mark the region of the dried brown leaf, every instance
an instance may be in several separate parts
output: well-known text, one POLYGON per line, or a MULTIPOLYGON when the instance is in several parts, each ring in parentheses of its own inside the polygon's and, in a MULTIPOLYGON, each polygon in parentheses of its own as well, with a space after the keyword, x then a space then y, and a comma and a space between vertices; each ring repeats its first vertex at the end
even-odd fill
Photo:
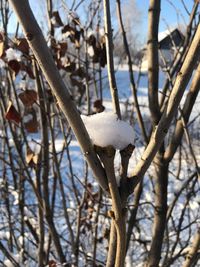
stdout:
POLYGON ((19 97, 20 99, 24 105, 24 106, 29 107, 33 105, 37 100, 37 95, 36 91, 32 90, 27 90, 19 94, 19 97))
POLYGON ((10 60, 8 63, 8 65, 13 72, 14 72, 14 73, 16 77, 19 72, 21 68, 20 62, 19 62, 16 60, 10 60))
POLYGON ((57 267, 57 263, 53 260, 50 260, 49 263, 49 267, 57 267))
POLYGON ((33 119, 31 119, 31 120, 25 123, 24 122, 25 129, 26 129, 28 133, 37 133, 38 131, 38 124, 37 120, 33 119))
POLYGON ((0 58, 2 58, 5 53, 5 46, 3 41, 1 41, 0 44, 0 58))
POLYGON ((29 45, 26 39, 24 38, 16 38, 15 40, 16 48, 22 52, 23 53, 27 55, 29 54, 29 45))
POLYGON ((9 101, 8 107, 6 112, 5 117, 7 120, 15 122, 15 123, 19 124, 20 120, 21 122, 21 117, 19 113, 13 105, 12 102, 13 101, 9 101))
POLYGON ((38 164, 39 156, 39 155, 34 153, 29 146, 27 146, 26 153, 26 158, 25 158, 28 165, 32 167, 33 167, 38 164))
POLYGON ((52 16, 51 21, 54 27, 59 27, 63 26, 63 23, 61 19, 58 11, 54 11, 52 14, 52 16))

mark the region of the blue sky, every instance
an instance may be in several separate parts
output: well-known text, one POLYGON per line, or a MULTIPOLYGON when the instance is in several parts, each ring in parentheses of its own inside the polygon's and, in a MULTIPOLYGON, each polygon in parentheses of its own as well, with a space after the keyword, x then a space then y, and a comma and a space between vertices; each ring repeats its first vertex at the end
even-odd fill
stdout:
MULTIPOLYGON (((191 12, 194 1, 192 0, 161 0, 161 7, 160 22, 159 31, 161 32, 165 30, 169 27, 175 27, 178 25, 183 29, 185 28, 185 24, 189 21, 189 16, 185 10, 182 2, 184 1, 186 5, 188 10, 191 12), (173 6, 174 5, 176 6, 176 11, 173 6)), ((139 25, 136 25, 137 29, 136 29, 139 33, 141 42, 145 42, 147 38, 148 18, 148 14, 149 0, 135 0, 139 11, 141 15, 140 21, 139 25)), ((30 0, 31 5, 34 9, 34 13, 37 17, 40 23, 44 23, 44 10, 46 7, 44 4, 45 1, 35 0, 30 0)), ((121 0, 121 4, 125 3, 129 3, 134 0, 121 0)), ((113 7, 115 6, 115 0, 109 0, 113 7)), ((83 3, 87 10, 87 0, 85 0, 83 3)), ((70 6, 71 1, 67 0, 66 3, 70 6)), ((56 0, 54 2, 55 6, 60 1, 56 0)), ((78 13, 81 17, 81 9, 79 9, 78 13)), ((11 28, 13 32, 13 27, 11 27, 11 28)), ((134 17, 134 10, 133 15, 134 17)))
MULTIPOLYGON (((160 22, 159 31, 163 31, 167 29, 168 26, 173 27, 174 27, 178 25, 183 28, 188 21, 189 17, 187 13, 181 0, 161 0, 161 7, 160 22), (176 9, 172 6, 175 5, 176 9)), ((148 14, 149 0, 135 0, 136 3, 140 12, 141 12, 141 22, 139 28, 140 33, 142 36, 142 38, 146 38, 147 29, 148 25, 148 14)), ((192 0, 183 0, 188 10, 191 11, 193 6, 194 1, 192 0)), ((42 12, 43 12, 40 1, 39 0, 40 4, 39 5, 38 0, 30 0, 30 1, 34 7, 35 6, 39 7, 41 13, 42 12)), ((133 1, 134 0, 121 0, 121 4, 126 3, 133 1)), ((115 0, 110 0, 111 5, 115 6, 115 0)), ((67 3, 70 8, 70 6, 71 0, 69 0, 65 2, 67 3)), ((83 5, 87 6, 87 0, 85 0, 84 2, 83 0, 83 5)), ((59 1, 58 0, 53 3, 58 3, 59 1)), ((81 15, 80 12, 80 8, 78 14, 81 15)))

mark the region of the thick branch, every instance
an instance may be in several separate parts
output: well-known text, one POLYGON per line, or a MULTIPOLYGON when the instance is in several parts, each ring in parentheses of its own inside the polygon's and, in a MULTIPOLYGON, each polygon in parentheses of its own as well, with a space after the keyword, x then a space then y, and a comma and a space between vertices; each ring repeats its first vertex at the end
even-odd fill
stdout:
POLYGON ((85 156, 88 163, 93 171, 95 177, 98 182, 103 189, 107 191, 107 183, 105 173, 97 156, 94 150, 87 132, 75 105, 71 99, 67 89, 56 67, 52 56, 48 48, 45 40, 37 22, 30 8, 28 1, 24 0, 19 1, 15 0, 9 0, 13 7, 23 28, 23 30, 33 52, 51 88, 57 99, 59 105, 67 119, 75 134, 79 142, 81 148, 85 156))
POLYGON ((117 238, 117 234, 115 224, 113 219, 112 218, 110 230, 110 235, 108 252, 106 264, 106 267, 113 267, 115 263, 116 255, 117 238))
POLYGON ((187 267, 196 266, 195 262, 196 263, 197 263, 195 257, 196 259, 196 257, 198 253, 198 251, 200 247, 200 228, 198 228, 197 232, 194 238, 194 240, 192 246, 189 251, 186 257, 186 259, 184 263, 183 262, 183 267, 187 267))
MULTIPOLYGON (((106 171, 112 202, 112 209, 113 209, 111 213, 112 221, 112 225, 114 221, 114 224, 116 229, 117 235, 117 244, 115 260, 115 267, 123 267, 124 265, 125 258, 126 244, 126 232, 125 215, 125 211, 123 203, 119 193, 119 191, 116 180, 114 168, 114 161, 115 151, 113 147, 109 146, 105 148, 103 148, 97 147, 98 154, 102 161, 104 165, 106 171)), ((115 230, 112 227, 112 232, 113 236, 115 234, 115 230)), ((111 249, 108 251, 113 254, 114 251, 111 249)), ((109 262, 110 262, 111 259, 110 254, 108 258, 109 262)), ((114 237, 110 240, 115 241, 114 237)), ((108 267, 110 263, 107 264, 108 267)))
MULTIPOLYGON (((188 121, 193 107, 198 94, 200 89, 200 63, 199 65, 194 76, 191 86, 186 98, 183 108, 182 113, 185 123, 187 124, 188 121)), ((184 126, 182 122, 181 118, 177 121, 175 130, 172 138, 170 143, 167 148, 164 156, 165 160, 169 162, 173 157, 182 139, 182 138, 184 131, 184 126)))
POLYGON ((161 251, 162 247, 165 228, 166 221, 167 207, 167 196, 168 174, 168 164, 163 163, 162 153, 157 153, 156 159, 157 159, 158 164, 154 180, 155 180, 155 188, 154 186, 155 194, 155 210, 154 215, 153 230, 151 246, 148 257, 148 260, 147 267, 155 267, 159 266, 159 264, 161 256, 161 251))
POLYGON ((148 43, 147 47, 148 71, 148 88, 149 106, 151 113, 154 126, 155 125, 159 122, 160 116, 160 112, 158 98, 158 81, 159 69, 158 48, 158 31, 160 12, 160 0, 150 0, 149 12, 148 19, 149 23, 148 28, 148 43))

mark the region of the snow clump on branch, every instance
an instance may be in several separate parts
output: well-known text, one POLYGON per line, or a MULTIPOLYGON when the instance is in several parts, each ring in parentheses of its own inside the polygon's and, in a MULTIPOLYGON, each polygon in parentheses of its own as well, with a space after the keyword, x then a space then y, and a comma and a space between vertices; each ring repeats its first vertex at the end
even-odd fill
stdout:
POLYGON ((132 127, 126 122, 118 119, 117 115, 112 113, 104 112, 89 116, 81 115, 81 117, 83 121, 91 139, 94 145, 96 145, 102 147, 106 147, 110 145, 114 147, 115 149, 122 150, 130 144, 134 145, 134 131, 132 127))

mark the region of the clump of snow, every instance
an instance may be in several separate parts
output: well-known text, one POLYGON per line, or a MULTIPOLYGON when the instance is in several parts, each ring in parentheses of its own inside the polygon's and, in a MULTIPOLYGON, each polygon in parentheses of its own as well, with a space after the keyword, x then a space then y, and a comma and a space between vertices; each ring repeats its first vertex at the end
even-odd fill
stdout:
POLYGON ((13 48, 10 48, 6 50, 6 57, 8 61, 15 60, 20 61, 21 59, 21 55, 23 54, 19 51, 14 50, 13 48))
POLYGON ((96 36, 95 35, 95 34, 94 30, 90 29, 87 31, 87 38, 88 38, 92 35, 96 36))
POLYGON ((94 50, 92 46, 89 46, 87 51, 90 57, 93 57, 94 55, 94 50))
POLYGON ((104 36, 105 34, 105 29, 104 28, 100 28, 99 31, 100 36, 104 36))
POLYGON ((130 144, 134 144, 134 131, 132 127, 126 122, 118 119, 116 114, 105 112, 101 112, 103 113, 94 114, 96 115, 86 116, 82 115, 81 117, 83 121, 91 139, 93 143, 94 144, 101 147, 106 147, 110 145, 114 147, 116 149, 121 150, 128 146, 130 144))
POLYGON ((5 63, 1 58, 0 60, 0 68, 4 68, 5 67, 5 63))
POLYGON ((29 121, 33 120, 33 115, 31 114, 27 114, 29 115, 24 116, 23 121, 25 123, 29 122, 29 121))
POLYGON ((57 24, 56 19, 57 18, 53 17, 51 19, 51 23, 55 26, 57 24))
POLYGON ((7 231, 0 231, 0 240, 6 239, 7 241, 10 237, 10 233, 7 231))

